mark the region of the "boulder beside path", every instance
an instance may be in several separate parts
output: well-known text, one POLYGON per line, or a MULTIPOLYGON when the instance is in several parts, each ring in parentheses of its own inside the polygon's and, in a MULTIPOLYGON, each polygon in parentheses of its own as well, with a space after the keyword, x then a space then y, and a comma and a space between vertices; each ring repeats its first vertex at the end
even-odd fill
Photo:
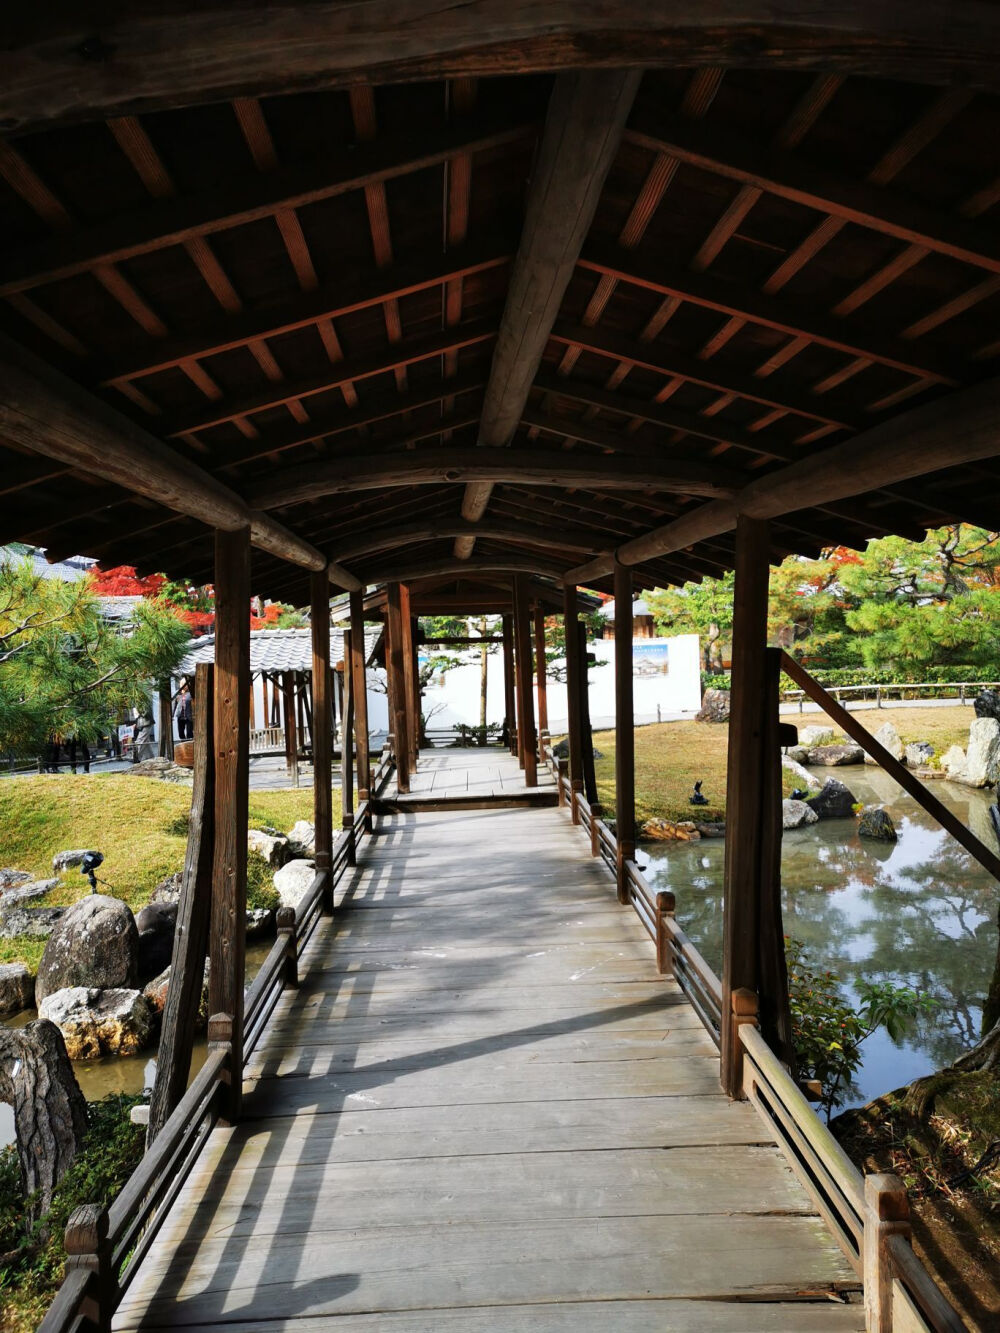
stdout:
POLYGON ((123 901, 104 895, 89 895, 71 906, 55 924, 44 951, 38 971, 36 993, 39 1006, 48 995, 69 988, 134 988, 138 977, 139 934, 130 908, 123 901))

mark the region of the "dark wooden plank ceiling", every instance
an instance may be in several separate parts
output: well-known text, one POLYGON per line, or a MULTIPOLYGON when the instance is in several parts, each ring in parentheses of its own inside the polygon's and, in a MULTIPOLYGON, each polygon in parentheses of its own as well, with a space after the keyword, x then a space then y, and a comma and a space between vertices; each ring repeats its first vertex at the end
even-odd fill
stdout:
MULTIPOLYGON (((473 588, 500 598, 506 569, 537 572, 556 603, 559 574, 696 508, 711 483, 736 488, 912 408, 996 374, 1000 305, 1000 101, 990 93, 826 72, 711 68, 646 71, 512 440, 511 460, 534 456, 552 475, 496 476, 478 529, 463 521, 464 465, 474 464, 483 402, 552 87, 551 74, 505 75, 252 97, 48 127, 0 142, 0 329, 363 579, 406 576, 445 604, 473 588), (457 570, 456 539, 477 535, 465 577, 457 570), (350 484, 367 466, 375 476, 361 491, 350 484)), ((211 578, 212 541, 207 527, 95 476, 13 445, 0 419, 1 537, 201 579, 211 578)), ((997 526, 1000 464, 990 459, 774 519, 773 558, 960 519, 997 526)), ((725 533, 636 568, 639 586, 718 574, 733 565, 733 539, 725 533)), ((257 551, 254 584, 263 594, 301 595, 305 572, 257 551)))

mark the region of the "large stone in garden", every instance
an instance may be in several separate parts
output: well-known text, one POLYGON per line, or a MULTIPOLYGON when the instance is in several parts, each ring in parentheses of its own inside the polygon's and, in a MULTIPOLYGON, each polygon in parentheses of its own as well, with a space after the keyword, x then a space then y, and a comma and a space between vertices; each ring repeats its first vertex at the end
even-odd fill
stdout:
POLYGON ((283 906, 297 907, 309 889, 316 873, 313 861, 305 859, 294 859, 276 871, 273 878, 274 886, 278 892, 283 906))
POLYGON ((985 689, 979 693, 974 701, 975 714, 977 718, 992 718, 1000 720, 1000 691, 985 689))
POLYGON ((34 1002, 34 979, 26 966, 22 963, 0 964, 0 1014, 13 1014, 32 1007, 34 1002))
POLYGON ((979 787, 995 785, 1000 777, 1000 721, 992 717, 977 717, 970 726, 965 772, 961 780, 972 786, 979 787))
POLYGON ((804 801, 793 799, 785 799, 782 803, 782 824, 783 830, 792 830, 817 822, 818 817, 814 810, 804 801))
POLYGON ((849 744, 813 747, 808 750, 806 762, 812 766, 843 766, 861 763, 865 753, 860 746, 849 744))
POLYGON ((730 691, 715 689, 705 689, 703 696, 701 709, 697 714, 695 720, 712 723, 722 723, 728 721, 730 713, 730 691))
POLYGON ((828 778, 817 795, 807 799, 807 803, 819 819, 854 818, 854 807, 857 803, 856 797, 846 785, 833 778, 828 778))
POLYGON ((784 755, 796 764, 803 765, 808 761, 809 748, 803 745, 798 744, 784 749, 784 755))
POLYGON ((929 764, 935 753, 934 746, 927 742, 908 743, 905 748, 905 762, 909 768, 918 769, 925 767, 929 764))
POLYGON ((954 780, 960 780, 961 776, 965 772, 966 762, 966 755, 964 749, 957 745, 952 745, 942 757, 941 764, 949 779, 954 780))
POLYGON ((301 820, 296 822, 287 835, 290 850, 292 854, 292 859, 307 859, 315 855, 315 828, 313 823, 305 820, 301 820))
POLYGON ((0 867, 0 894, 33 881, 32 873, 9 867, 0 867))
POLYGON ((155 976, 170 964, 179 905, 175 902, 148 903, 136 916, 136 926, 139 933, 138 980, 143 982, 155 976))
POLYGON ((293 855, 288 838, 282 834, 258 829, 250 829, 247 836, 248 850, 259 855, 274 869, 278 869, 289 861, 293 855))
POLYGON ((835 732, 830 726, 811 725, 799 730, 799 744, 809 748, 817 746, 824 746, 835 742, 835 732))
MULTIPOLYGON (((172 969, 168 967, 144 986, 142 994, 147 1001, 157 1022, 161 1019, 165 1006, 172 969)), ((203 1030, 207 1025, 208 1015, 208 993, 210 970, 210 961, 206 959, 204 965, 202 990, 196 1022, 196 1030, 203 1030)))
POLYGON ((147 1000, 139 990, 128 988, 69 987, 51 993, 39 1002, 39 1016, 55 1023, 62 1033, 70 1060, 88 1060, 107 1055, 134 1055, 143 1050, 155 1034, 156 1024, 153 1012, 147 1000))
POLYGON ((72 849, 57 853, 53 856, 52 863, 53 870, 59 873, 71 868, 80 866, 85 856, 97 854, 92 849, 72 849))
POLYGON ((56 924, 46 946, 38 971, 36 994, 39 1002, 56 991, 69 988, 134 988, 138 975, 138 931, 131 910, 123 901, 104 895, 89 895, 71 906, 56 924))
POLYGON ((859 836, 876 841, 893 843, 897 841, 897 834, 893 820, 886 810, 880 807, 865 807, 861 814, 858 829, 859 836))
POLYGON ((809 792, 818 792, 820 788, 820 783, 817 777, 806 769, 801 763, 791 758, 790 753, 781 757, 782 768, 793 775, 799 787, 809 792))
MULTIPOLYGON (((901 762, 905 759, 905 747, 894 725, 890 722, 886 722, 875 734, 875 739, 897 760, 901 762)), ((865 752, 864 758, 866 763, 873 764, 877 762, 865 752)))
POLYGON ((22 936, 49 939, 56 925, 65 915, 69 909, 61 907, 25 907, 20 904, 0 912, 0 938, 10 939, 22 936))
POLYGON ((183 880, 183 872, 178 871, 162 880, 154 889, 150 899, 150 903, 175 903, 179 902, 183 880))
POLYGON ((25 903, 43 897, 52 889, 60 885, 59 879, 50 879, 38 881, 33 880, 29 877, 27 881, 7 888, 0 888, 0 912, 4 911, 18 903, 25 903))
POLYGON ((558 759, 569 759, 569 742, 568 737, 564 737, 552 747, 552 754, 558 759))

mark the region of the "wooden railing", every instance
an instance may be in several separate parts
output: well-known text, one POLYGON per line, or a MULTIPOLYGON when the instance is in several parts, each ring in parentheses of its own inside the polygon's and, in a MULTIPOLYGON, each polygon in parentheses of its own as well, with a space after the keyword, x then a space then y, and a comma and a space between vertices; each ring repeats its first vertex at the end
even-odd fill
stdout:
MULTIPOLYGON (((861 1176, 757 1029, 757 997, 750 991, 735 991, 732 998, 731 1022, 743 1053, 742 1086, 863 1283, 867 1333, 960 1333, 964 1326, 912 1248, 905 1187, 895 1176, 861 1176)), ((626 861, 628 900, 655 946, 658 970, 676 979, 717 1047, 721 1043, 723 993, 720 980, 675 920, 675 894, 653 891, 635 861, 626 861)), ((601 810, 572 789, 564 761, 546 749, 541 756, 554 775, 561 803, 588 836, 593 857, 600 856, 615 873, 617 848, 613 832, 600 817, 601 810)))
MULTIPOLYGON (((969 695, 974 695, 983 690, 1000 690, 1000 682, 981 682, 959 681, 953 682, 874 683, 847 686, 835 686, 823 687, 827 694, 839 702, 845 698, 872 700, 878 708, 882 707, 883 701, 905 699, 909 695, 945 698, 957 698, 961 704, 965 704, 969 695)), ((811 696, 803 689, 781 691, 781 701, 787 703, 798 703, 802 713, 805 700, 811 696)))
MULTIPOLYGON (((228 1015, 214 1015, 209 1022, 209 1052, 206 1060, 121 1193, 108 1209, 88 1204, 72 1213, 66 1228, 67 1265, 65 1278, 39 1329, 39 1333, 107 1333, 111 1319, 214 1125, 219 1122, 221 1095, 231 1080, 243 1074, 232 1067, 232 1021, 228 1015)), ((279 909, 277 938, 245 997, 243 1033, 243 1063, 250 1057, 264 1032, 284 989, 298 985, 298 964, 324 913, 332 908, 333 890, 355 858, 356 850, 370 829, 369 805, 365 801, 355 810, 352 826, 343 830, 335 841, 330 872, 318 871, 298 907, 279 909)), ((372 775, 372 794, 383 791, 394 765, 385 751, 372 775)))

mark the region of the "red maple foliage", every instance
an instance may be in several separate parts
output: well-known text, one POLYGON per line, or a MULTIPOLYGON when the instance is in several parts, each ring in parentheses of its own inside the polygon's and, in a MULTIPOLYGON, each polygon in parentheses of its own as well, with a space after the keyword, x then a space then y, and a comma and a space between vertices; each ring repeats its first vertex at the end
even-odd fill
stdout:
POLYGON ((122 565, 105 570, 96 567, 90 572, 91 588, 96 595, 104 597, 132 596, 157 597, 167 582, 163 574, 152 574, 141 578, 137 576, 135 567, 122 565))

